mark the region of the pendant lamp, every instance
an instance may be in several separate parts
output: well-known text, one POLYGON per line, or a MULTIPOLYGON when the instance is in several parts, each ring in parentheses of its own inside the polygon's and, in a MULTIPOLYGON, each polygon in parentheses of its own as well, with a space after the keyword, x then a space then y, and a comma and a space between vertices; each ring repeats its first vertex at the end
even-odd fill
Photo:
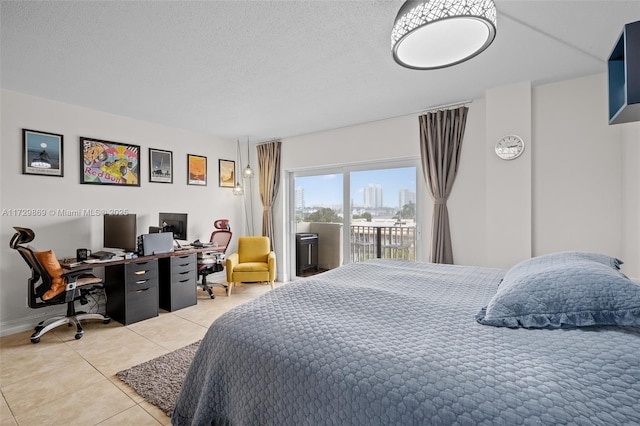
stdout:
POLYGON ((249 144, 249 140, 247 137, 247 165, 245 169, 243 171, 243 178, 246 179, 252 179, 254 176, 254 172, 250 166, 250 159, 249 144))
MULTIPOLYGON (((233 189, 233 194, 237 196, 240 196, 244 194, 244 190, 239 180, 236 175, 235 170, 235 166, 234 169, 234 180, 236 180, 236 184, 234 188, 233 189)), ((237 138, 237 164, 239 165, 241 164, 241 160, 239 144, 239 140, 237 138)))
POLYGON ((413 69, 426 70, 443 68, 461 63, 474 57, 486 49, 495 40, 496 30, 496 9, 493 0, 433 0, 419 1, 411 0, 405 2, 398 12, 391 35, 391 45, 394 59, 399 65, 413 69))

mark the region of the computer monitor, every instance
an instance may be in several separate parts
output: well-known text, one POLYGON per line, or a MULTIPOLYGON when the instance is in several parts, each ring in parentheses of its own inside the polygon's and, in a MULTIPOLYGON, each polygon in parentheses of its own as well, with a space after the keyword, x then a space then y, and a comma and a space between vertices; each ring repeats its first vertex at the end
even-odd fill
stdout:
POLYGON ((105 248, 117 248, 132 252, 136 251, 137 239, 136 214, 112 215, 105 214, 103 217, 103 243, 105 248))
POLYGON ((163 230, 165 232, 173 232, 174 239, 179 240, 187 240, 187 213, 159 213, 159 225, 163 230))

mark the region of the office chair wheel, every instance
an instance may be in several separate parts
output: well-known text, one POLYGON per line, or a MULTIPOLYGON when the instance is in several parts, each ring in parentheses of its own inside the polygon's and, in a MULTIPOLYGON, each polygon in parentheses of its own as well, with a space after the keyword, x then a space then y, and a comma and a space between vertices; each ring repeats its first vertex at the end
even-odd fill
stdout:
POLYGON ((109 324, 111 320, 112 319, 108 317, 103 320, 103 324, 109 324))
POLYGON ((211 299, 215 299, 216 298, 215 294, 211 293, 210 296, 211 299))
POLYGON ((75 337, 76 340, 78 340, 82 338, 83 336, 83 332, 78 332, 80 333, 76 333, 74 337, 75 337))
POLYGON ((40 338, 38 337, 31 337, 31 343, 36 344, 40 342, 40 338))

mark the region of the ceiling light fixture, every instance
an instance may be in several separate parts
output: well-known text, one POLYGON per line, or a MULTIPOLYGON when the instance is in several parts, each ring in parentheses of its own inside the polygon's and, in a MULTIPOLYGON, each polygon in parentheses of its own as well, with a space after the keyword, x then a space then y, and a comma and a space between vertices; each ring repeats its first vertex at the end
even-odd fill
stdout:
POLYGON ((458 64, 474 57, 486 49, 494 40, 496 33, 496 9, 493 0, 428 0, 418 1, 410 0, 405 2, 398 12, 391 35, 391 43, 394 60, 404 67, 423 70, 438 69, 458 64))
POLYGON ((254 172, 250 166, 250 161, 249 142, 249 138, 247 138, 247 165, 243 172, 243 178, 246 179, 252 179, 254 176, 254 172))

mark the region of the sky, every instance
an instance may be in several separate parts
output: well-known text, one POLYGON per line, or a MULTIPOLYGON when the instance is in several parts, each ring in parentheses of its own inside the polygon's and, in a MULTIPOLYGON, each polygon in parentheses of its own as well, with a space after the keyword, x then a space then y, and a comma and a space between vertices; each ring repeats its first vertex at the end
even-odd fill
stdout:
MULTIPOLYGON (((383 191, 384 206, 397 207, 399 190, 407 189, 416 193, 416 168, 412 167, 387 169, 354 172, 350 172, 351 188, 351 198, 355 205, 363 205, 363 188, 370 184, 381 184, 383 191)), ((343 174, 338 174, 327 175, 299 177, 295 178, 295 187, 304 187, 305 206, 328 206, 342 204, 343 196, 343 174)))

